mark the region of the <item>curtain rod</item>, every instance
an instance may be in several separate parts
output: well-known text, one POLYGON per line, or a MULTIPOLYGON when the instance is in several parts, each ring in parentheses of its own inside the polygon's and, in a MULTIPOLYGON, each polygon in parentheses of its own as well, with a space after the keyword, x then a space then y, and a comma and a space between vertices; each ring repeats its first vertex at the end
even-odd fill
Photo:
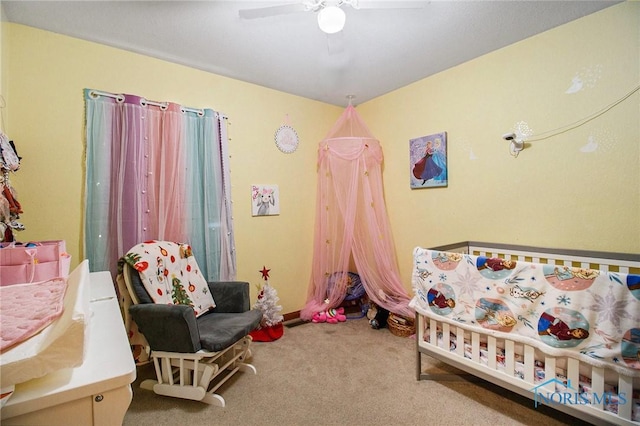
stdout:
POLYGON ((195 109, 182 106, 181 107, 181 112, 185 113, 186 112, 192 112, 196 113, 200 116, 204 116, 204 110, 202 109, 195 109))
POLYGON ((88 95, 96 100, 99 96, 103 96, 112 98, 116 99, 116 101, 120 103, 124 102, 125 99, 123 95, 119 94, 115 94, 107 92, 99 91, 95 90, 91 90, 88 95))
POLYGON ((168 107, 168 103, 164 103, 152 101, 142 98, 140 101, 140 102, 142 106, 152 105, 157 106, 162 110, 166 110, 168 107))
MULTIPOLYGON (((122 103, 125 99, 124 95, 101 91, 95 90, 89 90, 89 96, 96 99, 101 96, 109 97, 115 99, 118 103, 122 103)), ((160 107, 162 110, 166 110, 168 106, 168 102, 157 102, 148 100, 142 97, 140 102, 142 106, 152 105, 160 107)), ((181 106, 180 109, 182 113, 188 112, 192 112, 196 113, 200 116, 204 116, 204 109, 198 109, 181 106)), ((226 115, 216 112, 216 115, 220 118, 227 120, 228 118, 226 115)))

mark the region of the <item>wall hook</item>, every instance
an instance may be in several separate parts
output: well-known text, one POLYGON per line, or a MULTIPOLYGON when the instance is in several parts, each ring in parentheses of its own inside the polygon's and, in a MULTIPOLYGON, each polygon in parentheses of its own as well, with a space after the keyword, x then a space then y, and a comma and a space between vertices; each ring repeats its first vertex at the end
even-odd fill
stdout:
POLYGON ((520 151, 524 150, 524 143, 523 139, 519 137, 514 133, 507 133, 502 136, 502 138, 510 142, 510 153, 512 156, 517 157, 520 151))

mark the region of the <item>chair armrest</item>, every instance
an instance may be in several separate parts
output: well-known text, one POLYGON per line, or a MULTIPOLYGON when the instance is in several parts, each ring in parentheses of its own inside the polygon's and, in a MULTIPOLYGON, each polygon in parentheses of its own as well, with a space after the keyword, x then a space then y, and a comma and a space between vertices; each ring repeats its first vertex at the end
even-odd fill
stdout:
POLYGON ((207 283, 216 305, 212 312, 221 313, 241 313, 250 310, 250 290, 248 282, 240 281, 216 281, 207 283))
POLYGON ((187 353, 194 353, 201 349, 199 333, 194 310, 188 305, 140 304, 130 306, 129 311, 139 330, 146 338, 152 350, 161 351, 187 353))

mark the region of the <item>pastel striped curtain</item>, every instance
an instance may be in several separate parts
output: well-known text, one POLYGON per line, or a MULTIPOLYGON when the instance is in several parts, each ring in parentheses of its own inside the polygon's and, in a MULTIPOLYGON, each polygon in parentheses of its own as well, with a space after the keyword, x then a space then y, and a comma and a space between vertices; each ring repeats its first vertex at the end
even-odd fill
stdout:
POLYGON ((85 88, 84 94, 86 107, 86 184, 84 230, 84 251, 92 271, 110 270, 115 276, 117 260, 133 246, 152 239, 186 242, 191 245, 201 270, 208 281, 234 279, 236 270, 232 226, 229 203, 230 192, 224 152, 228 142, 225 119, 213 110, 196 110, 182 107, 174 103, 148 101, 139 96, 113 94, 85 88))

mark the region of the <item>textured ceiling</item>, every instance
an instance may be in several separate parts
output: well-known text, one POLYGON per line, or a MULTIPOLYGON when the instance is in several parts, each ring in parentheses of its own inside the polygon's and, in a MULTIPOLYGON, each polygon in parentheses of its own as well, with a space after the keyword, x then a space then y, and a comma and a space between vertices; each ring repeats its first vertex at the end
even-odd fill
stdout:
POLYGON ((343 5, 347 16, 344 30, 334 35, 323 34, 317 26, 316 13, 304 11, 255 19, 240 19, 239 10, 298 3, 303 1, 2 1, 3 19, 9 21, 112 46, 162 59, 300 96, 339 106, 348 105, 347 95, 354 95, 354 104, 361 103, 487 53, 613 5, 619 1, 530 1, 522 0, 500 1, 415 1, 415 5, 424 7, 405 9, 355 9, 343 5))

